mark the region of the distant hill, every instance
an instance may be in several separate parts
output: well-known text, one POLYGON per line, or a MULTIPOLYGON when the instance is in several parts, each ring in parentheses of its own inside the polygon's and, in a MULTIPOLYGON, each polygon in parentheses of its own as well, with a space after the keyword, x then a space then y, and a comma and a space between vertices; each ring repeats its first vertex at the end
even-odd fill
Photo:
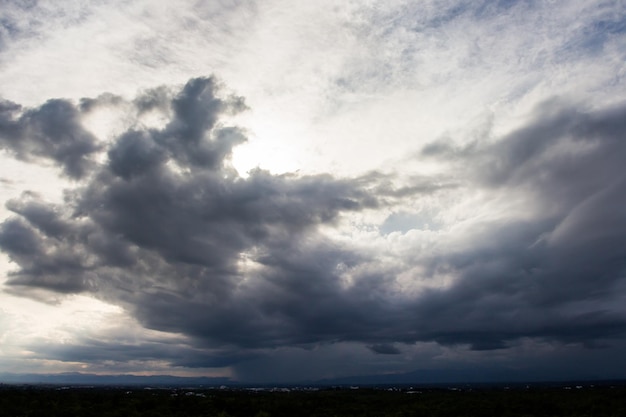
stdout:
POLYGON ((217 386, 232 383, 228 378, 194 377, 179 377, 167 375, 140 376, 134 375, 101 375, 77 373, 41 374, 28 374, 0 373, 0 383, 11 384, 39 384, 62 385, 97 385, 120 386, 138 385, 143 386, 217 386))
POLYGON ((509 372, 499 371, 495 370, 478 372, 473 372, 465 370, 444 370, 422 369, 405 373, 378 375, 368 375, 326 379, 317 382, 318 384, 329 385, 432 385, 436 385, 452 383, 477 383, 508 382, 520 381, 524 379, 521 375, 514 375, 509 372))

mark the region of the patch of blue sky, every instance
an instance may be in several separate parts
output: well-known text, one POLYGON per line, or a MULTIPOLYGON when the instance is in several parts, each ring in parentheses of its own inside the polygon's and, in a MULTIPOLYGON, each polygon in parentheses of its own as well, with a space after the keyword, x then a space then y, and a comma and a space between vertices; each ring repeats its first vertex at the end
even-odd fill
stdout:
POLYGON ((574 36, 566 41, 563 45, 561 49, 564 56, 569 56, 572 54, 579 54, 594 55, 602 53, 605 49, 606 45, 613 40, 626 34, 626 15, 622 15, 617 18, 599 20, 591 22, 587 25, 574 36))

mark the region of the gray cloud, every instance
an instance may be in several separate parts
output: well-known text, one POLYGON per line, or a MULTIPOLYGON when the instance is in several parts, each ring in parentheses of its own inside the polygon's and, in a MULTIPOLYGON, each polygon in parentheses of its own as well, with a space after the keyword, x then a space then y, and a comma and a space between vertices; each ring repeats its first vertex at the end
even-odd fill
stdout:
POLYGON ((567 343, 623 336, 626 331, 626 312, 620 306, 625 269, 623 248, 626 243, 626 218, 623 213, 625 177, 623 166, 626 148, 622 139, 626 117, 626 107, 622 106, 589 112, 551 102, 542 106, 531 123, 494 143, 456 148, 438 144, 425 147, 425 154, 453 161, 466 168, 462 171, 474 180, 473 185, 500 192, 523 192, 538 212, 531 219, 493 222, 477 226, 473 233, 474 246, 457 253, 451 252, 430 260, 431 272, 443 268, 461 278, 452 288, 429 293, 420 304, 423 314, 439 317, 426 332, 442 343, 467 343, 477 349, 506 347, 506 341, 526 336, 559 340, 567 343))
POLYGON ((81 113, 70 101, 59 99, 54 99, 47 102, 38 108, 30 109, 25 109, 14 103, 6 101, 0 102, 0 146, 10 151, 19 159, 27 161, 37 158, 50 159, 62 167, 64 174, 73 179, 83 178, 93 166, 91 155, 98 151, 100 147, 95 136, 86 130, 81 123, 81 113))
POLYGON ((397 347, 392 344, 375 344, 367 347, 373 352, 378 354, 389 355, 396 355, 401 353, 401 352, 397 347))
POLYGON ((35 357, 48 360, 52 359, 69 362, 89 362, 93 367, 104 366, 111 366, 110 363, 144 363, 148 361, 160 361, 165 362, 174 367, 199 368, 217 368, 231 365, 258 357, 256 353, 234 350, 221 350, 197 348, 181 341, 146 341, 138 342, 129 340, 103 341, 91 338, 81 338, 74 344, 54 344, 49 343, 44 346, 33 346, 32 349, 36 352, 35 357))
MULTIPOLYGON (((623 309, 626 235, 623 207, 626 185, 623 171, 626 107, 589 111, 549 103, 522 128, 493 143, 479 142, 459 148, 439 142, 424 149, 423 157, 439 158, 455 164, 464 177, 445 181, 421 179, 416 183, 394 189, 385 175, 373 173, 357 178, 341 179, 330 176, 275 175, 256 169, 243 179, 228 163, 233 148, 246 140, 241 130, 220 123, 224 116, 245 110, 243 99, 224 95, 214 78, 191 79, 180 91, 165 89, 149 91, 133 102, 139 114, 157 109, 171 116, 162 129, 134 127, 119 135, 108 147, 106 163, 92 165, 89 179, 66 193, 65 204, 54 206, 28 194, 6 205, 16 216, 0 225, 0 248, 19 266, 6 283, 10 291, 28 296, 36 288, 62 293, 88 292, 128 309, 145 327, 188 335, 198 353, 187 362, 177 362, 162 348, 150 352, 135 346, 120 357, 160 356, 179 366, 224 366, 264 349, 338 342, 360 342, 379 354, 399 354, 396 344, 431 340, 443 345, 466 345, 474 351, 508 349, 524 338, 592 346, 625 336, 626 315, 623 309), (336 224, 344 214, 381 208, 440 191, 453 192, 474 186, 493 193, 521 192, 538 210, 523 218, 511 215, 473 225, 471 245, 454 246, 418 256, 398 255, 398 267, 376 266, 376 255, 324 235, 319 228, 336 224), (439 273, 455 278, 449 286, 408 295, 394 289, 398 275, 411 267, 420 266, 426 282, 439 273), (354 270, 354 281, 346 286, 341 274, 354 270)), ((67 102, 51 101, 38 109, 3 118, 4 140, 18 157, 28 159, 27 150, 59 162, 66 169, 91 154, 72 150, 71 144, 92 136, 49 136, 68 144, 72 158, 60 157, 56 148, 43 148, 46 138, 21 134, 41 122, 60 132, 80 131, 78 110, 67 102), (50 103, 66 112, 41 110, 50 103), (28 149, 21 146, 15 138, 26 138, 28 149)), ((53 352, 56 358, 86 357, 106 348, 85 342, 84 346, 53 352)), ((19 106, 5 102, 6 112, 21 112, 19 106)))
MULTIPOLYGON (((369 191, 377 187, 376 177, 340 180, 328 175, 311 176, 273 175, 259 169, 242 178, 228 165, 232 148, 246 139, 240 130, 217 123, 222 115, 244 110, 243 100, 233 96, 221 99, 213 78, 193 79, 171 98, 171 120, 161 129, 132 129, 120 135, 109 147, 107 162, 97 168, 89 181, 66 193, 65 205, 46 204, 30 194, 6 204, 18 217, 5 221, 0 228, 0 246, 20 267, 8 280, 9 291, 28 295, 33 287, 64 293, 90 291, 105 299, 127 306, 147 327, 183 333, 212 344, 260 347, 334 339, 350 329, 352 320, 367 321, 365 312, 353 311, 346 318, 342 306, 356 302, 340 288, 337 265, 356 265, 360 256, 319 234, 316 227, 338 221, 341 214, 373 208, 384 203, 369 191)), ((139 104, 141 112, 148 105, 139 104)))

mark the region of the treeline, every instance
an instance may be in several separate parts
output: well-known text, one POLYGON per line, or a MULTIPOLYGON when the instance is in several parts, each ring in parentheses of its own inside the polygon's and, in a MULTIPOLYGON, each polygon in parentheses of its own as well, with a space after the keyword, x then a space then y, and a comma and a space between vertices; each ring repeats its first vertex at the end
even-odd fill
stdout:
POLYGON ((381 390, 322 390, 314 392, 263 392, 216 390, 164 390, 85 388, 60 389, 35 387, 13 387, 5 386, 0 389, 0 416, 18 417, 23 416, 69 417, 76 416, 152 416, 263 417, 407 417, 411 416, 428 417, 466 416, 529 417, 549 416, 586 417, 626 417, 626 387, 603 387, 568 390, 552 388, 503 390, 499 389, 464 391, 428 390, 417 393, 396 392, 381 390))

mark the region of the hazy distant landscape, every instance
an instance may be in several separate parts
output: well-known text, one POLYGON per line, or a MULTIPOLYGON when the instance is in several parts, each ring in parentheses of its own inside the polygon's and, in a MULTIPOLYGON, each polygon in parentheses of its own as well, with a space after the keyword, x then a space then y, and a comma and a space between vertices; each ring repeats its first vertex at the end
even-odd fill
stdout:
POLYGON ((135 375, 131 374, 99 375, 74 372, 51 374, 21 374, 0 372, 0 383, 8 385, 37 385, 102 386, 121 386, 188 387, 251 387, 260 386, 264 387, 287 386, 291 387, 314 386, 318 387, 341 386, 364 386, 368 387, 395 386, 409 386, 413 385, 426 387, 435 386, 481 386, 485 387, 524 386, 561 387, 579 385, 583 386, 600 385, 604 386, 613 384, 622 385, 626 384, 625 380, 581 375, 573 376, 569 378, 545 376, 539 379, 530 377, 528 374, 497 371, 488 372, 484 371, 478 372, 419 370, 405 373, 382 375, 365 375, 327 379, 288 381, 238 381, 223 377, 183 377, 167 375, 135 375))

